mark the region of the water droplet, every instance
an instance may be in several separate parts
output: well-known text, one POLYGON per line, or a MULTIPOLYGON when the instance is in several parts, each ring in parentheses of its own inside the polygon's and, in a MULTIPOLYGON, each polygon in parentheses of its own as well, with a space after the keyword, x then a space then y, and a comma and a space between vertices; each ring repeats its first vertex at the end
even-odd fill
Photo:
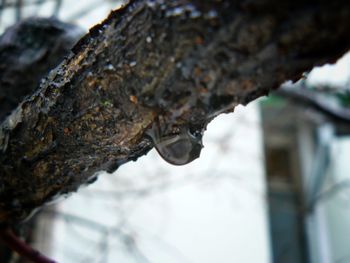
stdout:
POLYGON ((192 12, 191 10, 190 17, 190 18, 195 19, 193 18, 197 18, 201 16, 201 12, 197 10, 193 10, 192 12))
POLYGON ((155 6, 155 2, 151 1, 147 1, 147 6, 151 8, 154 8, 155 6))
POLYGON ((216 10, 211 10, 206 14, 206 18, 213 19, 213 18, 217 18, 218 16, 218 14, 216 10))
POLYGON ((149 43, 153 42, 152 41, 152 38, 149 36, 146 37, 146 42, 149 43))
POLYGON ((166 17, 173 17, 178 16, 189 15, 190 18, 197 18, 201 16, 202 15, 200 11, 192 4, 188 4, 188 5, 180 7, 176 7, 172 9, 166 11, 166 17))
POLYGON ((199 157, 203 147, 202 142, 202 132, 192 133, 186 128, 182 128, 178 133, 174 134, 162 134, 161 129, 158 123, 153 125, 152 129, 147 133, 152 139, 154 143, 156 149, 160 156, 166 161, 174 165, 184 165, 191 162, 199 157))
POLYGON ((106 67, 107 70, 114 70, 115 69, 113 65, 112 64, 108 64, 106 67))
POLYGON ((160 6, 164 5, 164 0, 149 0, 147 1, 146 2, 147 6, 151 8, 153 8, 157 6, 158 5, 162 5, 160 6))
POLYGON ((135 61, 133 61, 129 63, 129 66, 132 67, 136 66, 137 62, 135 61))
POLYGON ((166 17, 177 16, 182 15, 184 12, 185 11, 184 8, 180 7, 176 7, 171 10, 166 11, 166 17))

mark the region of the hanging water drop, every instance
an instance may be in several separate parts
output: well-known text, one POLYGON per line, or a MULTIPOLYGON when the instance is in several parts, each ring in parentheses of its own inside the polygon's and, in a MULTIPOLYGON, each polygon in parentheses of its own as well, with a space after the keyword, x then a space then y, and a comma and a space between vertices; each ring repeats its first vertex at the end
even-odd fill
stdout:
POLYGON ((203 148, 202 141, 202 134, 200 133, 193 134, 186 128, 182 128, 179 133, 173 134, 163 135, 159 126, 155 125, 148 133, 151 137, 154 143, 156 149, 160 156, 166 161, 174 165, 184 165, 200 157, 201 149, 203 148))
POLYGON ((131 61, 129 64, 130 67, 133 67, 137 65, 137 62, 135 61, 131 61))

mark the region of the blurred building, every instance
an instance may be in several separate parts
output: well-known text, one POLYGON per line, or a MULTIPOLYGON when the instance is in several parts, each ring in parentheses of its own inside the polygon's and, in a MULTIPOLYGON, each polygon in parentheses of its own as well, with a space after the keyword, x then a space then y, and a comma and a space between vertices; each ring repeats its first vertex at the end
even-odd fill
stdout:
MULTIPOLYGON (((297 86, 293 89, 300 89, 304 97, 289 97, 285 93, 283 97, 273 96, 261 104, 262 120, 264 132, 267 184, 269 200, 269 214, 273 262, 292 263, 296 262, 329 263, 350 262, 349 250, 350 246, 350 205, 349 201, 350 193, 348 188, 350 176, 350 126, 348 121, 350 114, 346 104, 342 105, 340 97, 334 95, 334 91, 321 92, 316 89, 308 88, 301 89, 297 86), (334 114, 336 111, 343 115, 343 120, 334 114), (305 101, 305 93, 314 101, 305 101)), ((336 93, 349 96, 346 90, 346 83, 343 87, 336 89, 336 93)), ((350 66, 349 54, 346 61, 350 66)))

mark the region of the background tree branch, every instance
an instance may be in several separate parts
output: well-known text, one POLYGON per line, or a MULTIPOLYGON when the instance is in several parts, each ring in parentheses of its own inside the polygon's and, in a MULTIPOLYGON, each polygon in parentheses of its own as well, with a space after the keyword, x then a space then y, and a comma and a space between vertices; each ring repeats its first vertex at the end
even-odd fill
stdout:
POLYGON ((302 73, 327 62, 333 62, 350 47, 350 7, 347 1, 281 1, 272 0, 210 1, 188 0, 168 1, 134 0, 123 8, 113 12, 105 21, 91 29, 73 49, 73 53, 45 78, 36 92, 22 102, 14 112, 1 124, 0 132, 0 222, 13 224, 24 219, 35 209, 59 196, 77 190, 80 185, 93 182, 99 171, 113 172, 122 164, 146 154, 154 144, 145 133, 150 128, 157 129, 161 137, 187 130, 202 132, 210 120, 220 113, 233 110, 237 104, 246 104, 276 88, 285 81, 299 79, 302 73))
POLYGON ((282 85, 275 93, 275 94, 286 98, 309 107, 312 107, 321 112, 335 121, 342 123, 350 124, 350 108, 342 106, 338 104, 333 103, 329 103, 329 100, 327 100, 327 94, 323 94, 307 87, 302 85, 282 85))

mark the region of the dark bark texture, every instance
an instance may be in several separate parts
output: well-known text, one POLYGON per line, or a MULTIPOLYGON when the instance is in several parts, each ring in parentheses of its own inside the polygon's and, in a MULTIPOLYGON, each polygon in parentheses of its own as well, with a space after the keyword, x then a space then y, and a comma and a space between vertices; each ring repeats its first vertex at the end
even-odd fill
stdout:
POLYGON ((5 33, 0 37, 0 123, 15 108, 16 108, 26 95, 30 95, 38 86, 41 80, 48 72, 59 64, 70 51, 73 46, 83 34, 83 30, 73 25, 61 22, 53 18, 48 19, 44 18, 30 18, 20 22, 13 26, 7 29, 5 33))
POLYGON ((165 137, 187 130, 200 133, 211 119, 223 112, 232 111, 237 104, 246 104, 276 88, 285 81, 299 79, 302 73, 327 62, 333 62, 350 48, 350 5, 348 1, 244 0, 230 1, 226 0, 196 1, 185 0, 165 1, 137 0, 110 14, 105 21, 91 29, 89 33, 78 42, 70 56, 44 79, 36 92, 22 102, 3 123, 0 128, 0 223, 12 224, 23 220, 35 209, 59 196, 77 190, 80 185, 92 182, 99 171, 113 172, 122 164, 146 154, 154 145, 146 131, 156 128, 159 137, 165 137))

